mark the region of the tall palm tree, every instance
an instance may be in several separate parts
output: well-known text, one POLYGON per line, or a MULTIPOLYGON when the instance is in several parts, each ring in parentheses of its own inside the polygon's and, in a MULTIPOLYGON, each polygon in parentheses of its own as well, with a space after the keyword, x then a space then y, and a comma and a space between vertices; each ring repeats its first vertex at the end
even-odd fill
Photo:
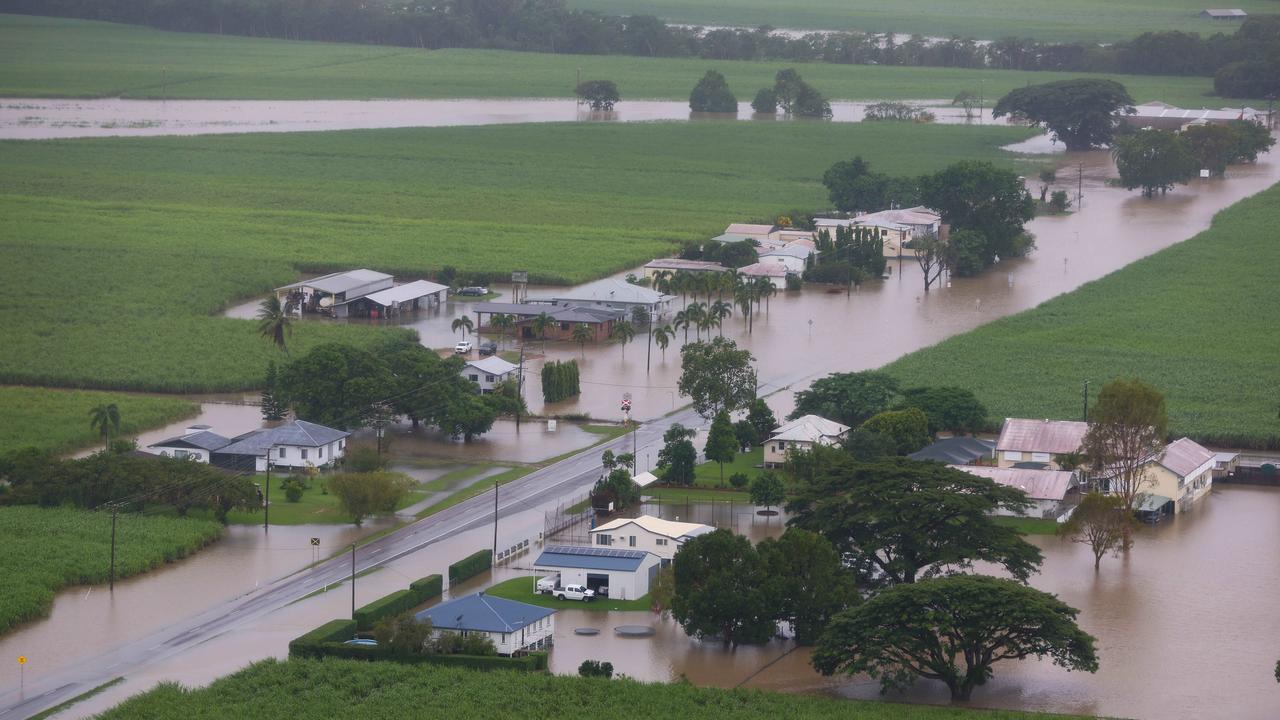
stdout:
POLYGON ((685 310, 677 311, 673 319, 673 329, 677 331, 683 329, 684 333, 684 341, 687 343, 688 330, 692 324, 687 308, 685 310))
POLYGON ((97 405, 89 411, 91 429, 97 430, 104 444, 104 449, 109 448, 109 443, 112 433, 118 434, 120 427, 120 417, 118 406, 114 403, 97 405))
POLYGON ((721 300, 717 300, 708 307, 708 318, 718 329, 719 335, 723 338, 723 321, 727 318, 732 315, 732 305, 721 300))
POLYGON ((257 316, 259 333, 270 341, 283 352, 288 353, 286 338, 292 334, 292 320, 282 307, 278 296, 273 295, 261 302, 257 316))
POLYGON ((573 329, 570 336, 572 340, 580 345, 580 353, 585 359, 585 344, 595 339, 596 335, 595 331, 587 323, 578 323, 573 329))
POLYGON ((621 340, 622 353, 625 358, 625 345, 635 337, 636 331, 634 325, 630 322, 626 320, 621 320, 615 323, 610 333, 610 338, 621 340))
POLYGON ((673 338, 676 331, 669 324, 655 328, 652 332, 654 342, 659 346, 662 351, 663 359, 665 363, 665 351, 673 338))
POLYGON ((457 332, 461 329, 464 341, 468 334, 474 331, 474 324, 469 315, 463 315, 453 320, 451 324, 451 328, 453 332, 457 332))
POLYGON ((687 294, 691 288, 691 274, 685 271, 677 271, 673 276, 671 280, 671 290, 679 293, 682 300, 682 307, 687 307, 688 301, 687 294))
POLYGON ((769 308, 768 301, 771 297, 777 293, 777 287, 771 279, 767 277, 758 277, 752 283, 755 289, 756 301, 757 308, 763 298, 765 302, 765 309, 767 314, 769 308))
POLYGON ((500 331, 500 342, 505 344, 507 330, 515 325, 515 316, 503 313, 496 313, 491 316, 490 326, 500 331))
POLYGON ((701 331, 706 328, 707 314, 706 305, 701 303, 695 302, 688 307, 685 311, 687 321, 695 327, 695 341, 701 342, 701 331))
POLYGON ((748 322, 748 329, 749 335, 752 331, 753 308, 756 298, 755 288, 754 284, 744 284, 735 290, 734 298, 735 302, 742 312, 744 320, 748 322))
POLYGON ((669 270, 659 270, 654 273, 653 278, 653 286, 655 290, 664 294, 671 294, 672 288, 672 282, 673 272, 669 270))
POLYGON ((546 351, 546 334, 548 329, 554 325, 554 320, 544 311, 535 318, 532 323, 532 328, 538 335, 542 341, 544 356, 546 351))

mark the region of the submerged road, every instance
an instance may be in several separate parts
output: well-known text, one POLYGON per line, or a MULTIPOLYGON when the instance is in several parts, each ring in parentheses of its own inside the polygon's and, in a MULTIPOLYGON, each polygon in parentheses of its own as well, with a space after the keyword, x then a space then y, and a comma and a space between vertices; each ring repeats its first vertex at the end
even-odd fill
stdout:
MULTIPOLYGON (((0 696, 0 720, 20 720, 67 701, 134 670, 180 654, 259 617, 280 609, 314 592, 349 579, 352 573, 352 555, 346 552, 213 607, 173 625, 85 659, 26 686, 25 692, 10 691, 0 696)), ((572 494, 594 483, 601 473, 600 457, 604 450, 630 452, 634 443, 639 452, 658 452, 664 432, 676 423, 695 428, 704 421, 690 408, 684 408, 641 426, 633 432, 586 450, 504 485, 499 495, 498 518, 521 512, 532 506, 572 494)), ((494 522, 492 495, 484 494, 398 529, 355 549, 355 569, 358 574, 414 553, 455 534, 494 522)), ((760 385, 762 396, 804 379, 806 375, 760 385)))

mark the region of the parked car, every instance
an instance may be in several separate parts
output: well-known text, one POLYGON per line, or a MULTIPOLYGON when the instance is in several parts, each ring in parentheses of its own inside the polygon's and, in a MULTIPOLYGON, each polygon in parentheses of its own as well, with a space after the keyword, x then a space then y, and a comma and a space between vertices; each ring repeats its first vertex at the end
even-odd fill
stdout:
POLYGON ((345 645, 351 645, 373 647, 377 647, 378 643, 375 639, 367 638, 355 638, 344 642, 345 645))
POLYGON ((559 583, 559 574, 538 579, 535 586, 535 594, 550 594, 556 590, 559 583))
POLYGON ((491 341, 487 341, 480 344, 479 349, 479 353, 482 357, 495 355, 498 351, 498 346, 496 342, 491 341))
POLYGON ((571 584, 555 590, 555 597, 561 601, 570 600, 588 602, 594 599, 595 592, 581 585, 571 584))
POLYGON ((455 354, 469 354, 473 348, 472 342, 463 340, 457 343, 454 349, 455 354))
POLYGON ((458 290, 456 294, 463 296, 483 296, 488 294, 489 292, 488 288, 481 286, 467 286, 458 290))

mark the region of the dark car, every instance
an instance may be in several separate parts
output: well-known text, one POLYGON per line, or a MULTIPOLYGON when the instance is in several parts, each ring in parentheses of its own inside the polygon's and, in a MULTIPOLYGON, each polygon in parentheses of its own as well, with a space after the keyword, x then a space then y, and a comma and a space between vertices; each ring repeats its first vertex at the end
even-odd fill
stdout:
POLYGON ((492 341, 488 341, 480 344, 479 349, 479 353, 481 357, 494 355, 498 352, 498 347, 496 343, 492 341))
POLYGON ((483 296, 488 294, 488 288, 479 286, 467 286, 469 287, 464 287, 458 290, 456 294, 463 296, 483 296))

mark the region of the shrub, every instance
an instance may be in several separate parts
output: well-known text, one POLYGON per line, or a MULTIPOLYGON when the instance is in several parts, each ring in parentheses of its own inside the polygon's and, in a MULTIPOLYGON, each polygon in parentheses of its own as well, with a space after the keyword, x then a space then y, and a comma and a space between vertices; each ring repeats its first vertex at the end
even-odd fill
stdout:
POLYGON ((557 402, 580 394, 579 369, 576 360, 553 361, 545 363, 541 371, 542 389, 544 401, 548 403, 557 402))
POLYGON ((443 581, 441 575, 435 574, 415 581, 410 584, 410 590, 416 593, 420 599, 420 603, 425 602, 442 594, 443 586, 443 581))
POLYGON ((357 609, 354 614, 358 629, 362 631, 370 630, 381 621, 404 613, 440 595, 442 591, 442 579, 440 575, 432 575, 410 583, 409 589, 396 591, 357 609))
POLYGON ((284 489, 288 502, 295 503, 300 501, 304 493, 305 488, 302 480, 292 477, 285 479, 281 486, 284 489))
POLYGON ((355 637, 357 630, 357 625, 354 620, 340 619, 331 621, 295 639, 289 643, 289 654, 291 658, 313 657, 318 658, 328 654, 322 649, 326 643, 342 642, 355 637))
POLYGON ((448 570, 449 584, 452 587, 485 571, 492 567, 492 549, 483 549, 449 566, 448 570))
POLYGON ((365 517, 375 513, 392 511, 408 491, 411 481, 407 477, 397 473, 380 472, 368 473, 340 473, 333 476, 327 481, 327 490, 337 496, 340 507, 353 518, 353 522, 359 527, 365 517))
POLYGON ((750 482, 749 477, 744 473, 735 473, 729 476, 729 482, 732 487, 740 490, 747 487, 750 482))
POLYGON ((604 662, 588 659, 582 662, 578 669, 578 674, 583 677, 597 677, 612 678, 614 670, 612 664, 606 661, 604 662))

